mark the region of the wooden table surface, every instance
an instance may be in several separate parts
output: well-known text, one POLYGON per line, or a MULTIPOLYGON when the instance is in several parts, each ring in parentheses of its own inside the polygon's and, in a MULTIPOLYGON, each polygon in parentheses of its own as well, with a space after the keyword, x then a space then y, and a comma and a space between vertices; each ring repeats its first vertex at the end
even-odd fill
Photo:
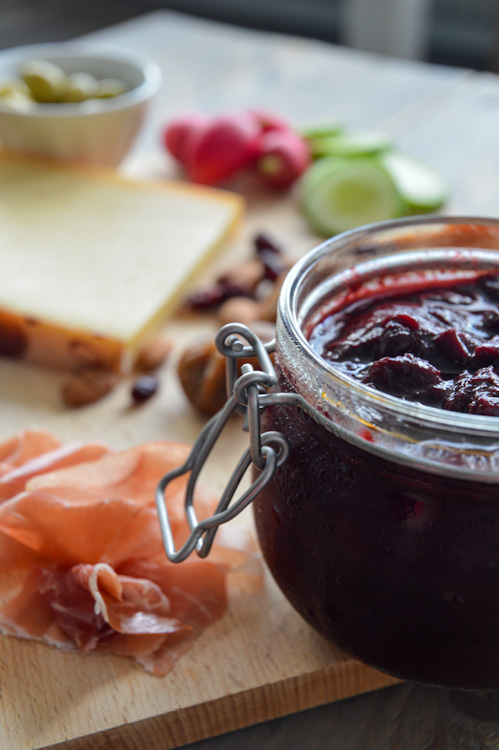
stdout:
MULTIPOLYGON (((448 213, 498 216, 499 208, 499 79, 492 75, 372 56, 317 42, 227 27, 160 10, 84 37, 89 41, 122 46, 149 54, 162 67, 164 82, 140 137, 122 169, 129 174, 147 173, 154 177, 176 176, 175 167, 161 149, 158 138, 161 124, 180 112, 193 109, 218 112, 259 106, 277 111, 297 124, 334 119, 354 128, 380 128, 392 134, 398 146, 436 166, 449 180, 453 196, 446 209, 448 213)), ((190 745, 191 750, 224 750, 228 748, 294 748, 346 750, 420 750, 424 748, 474 748, 499 747, 499 722, 482 722, 468 718, 454 707, 446 692, 407 684, 389 687, 190 745)), ((313 236, 295 207, 292 196, 269 196, 247 186, 248 216, 233 254, 248 252, 250 239, 256 231, 269 231, 295 258, 314 246, 319 238, 313 236)), ((200 423, 184 424, 180 418, 169 427, 175 439, 193 440, 200 423)), ((150 746, 145 736, 143 745, 135 739, 129 748, 145 750, 150 746)), ((35 417, 44 417, 43 409, 37 412, 35 395, 32 400, 35 417)), ((157 419, 151 439, 164 429, 157 419)), ((123 444, 131 438, 130 430, 123 433, 123 444)))

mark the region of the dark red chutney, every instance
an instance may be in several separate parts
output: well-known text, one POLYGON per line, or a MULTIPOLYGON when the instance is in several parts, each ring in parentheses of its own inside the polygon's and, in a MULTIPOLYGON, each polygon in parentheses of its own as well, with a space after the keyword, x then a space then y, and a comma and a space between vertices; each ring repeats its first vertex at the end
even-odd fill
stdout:
POLYGON ((368 385, 397 397, 453 411, 499 416, 499 375, 495 368, 499 363, 499 279, 497 275, 488 274, 469 281, 417 289, 401 295, 355 301, 327 316, 313 330, 309 339, 314 350, 326 360, 334 363, 338 369, 368 385))
MULTIPOLYGON (((282 432, 290 444, 290 456, 253 503, 260 546, 275 579, 291 603, 310 624, 349 653, 375 667, 405 679, 446 687, 486 690, 499 688, 499 509, 497 485, 485 482, 464 480, 450 474, 432 473, 372 454, 329 431, 298 406, 278 404, 262 411, 262 428, 282 432)), ((497 277, 485 276, 474 282, 416 291, 386 300, 373 299, 337 311, 317 324, 310 338, 316 349, 355 378, 400 397, 444 408, 495 415, 499 396, 496 372, 499 298, 497 277), (379 363, 398 363, 379 370, 379 363)), ((280 391, 294 390, 277 362, 280 391)))

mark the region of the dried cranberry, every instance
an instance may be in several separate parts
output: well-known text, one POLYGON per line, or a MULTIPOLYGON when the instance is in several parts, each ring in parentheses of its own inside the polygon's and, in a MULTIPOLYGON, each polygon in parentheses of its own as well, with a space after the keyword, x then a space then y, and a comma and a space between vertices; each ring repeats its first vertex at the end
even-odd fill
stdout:
POLYGON ((282 252, 281 248, 271 239, 264 233, 259 233, 254 239, 254 244, 257 255, 259 256, 262 252, 267 251, 280 255, 282 252))
POLYGON ((190 294, 186 300, 189 307, 194 310, 207 310, 215 308, 224 301, 224 289, 222 285, 216 285, 210 288, 196 291, 190 294))
POLYGON ((153 396, 157 391, 159 387, 159 381, 154 376, 144 375, 137 378, 132 386, 131 395, 134 402, 138 404, 145 402, 153 396))
POLYGON ((187 299, 187 305, 193 310, 201 311, 208 310, 212 310, 217 308, 227 300, 233 297, 247 297, 252 296, 248 290, 239 285, 226 283, 222 281, 210 288, 192 293, 187 299))
POLYGON ((285 270, 285 266, 278 255, 274 252, 269 250, 264 250, 258 255, 264 267, 264 278, 273 282, 277 280, 285 270))

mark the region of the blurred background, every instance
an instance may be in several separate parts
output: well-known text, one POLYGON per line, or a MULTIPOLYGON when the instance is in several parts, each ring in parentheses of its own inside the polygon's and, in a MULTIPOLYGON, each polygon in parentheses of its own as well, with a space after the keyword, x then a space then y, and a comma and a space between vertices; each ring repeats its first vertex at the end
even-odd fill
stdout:
POLYGON ((367 51, 449 65, 499 72, 499 0, 2 0, 0 7, 0 48, 35 42, 64 40, 158 9, 175 10, 205 18, 246 27, 294 34, 346 45, 367 51))

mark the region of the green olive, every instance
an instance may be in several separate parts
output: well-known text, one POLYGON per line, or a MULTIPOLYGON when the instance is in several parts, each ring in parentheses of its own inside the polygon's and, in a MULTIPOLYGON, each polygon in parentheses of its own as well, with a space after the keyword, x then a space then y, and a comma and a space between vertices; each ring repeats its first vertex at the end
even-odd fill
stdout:
POLYGON ((28 90, 28 96, 22 90, 13 88, 11 89, 5 89, 2 85, 0 88, 0 104, 5 108, 15 112, 28 112, 35 108, 36 104, 30 95, 28 90))
POLYGON ((21 78, 28 86, 35 101, 42 103, 56 103, 61 101, 67 86, 67 78, 63 71, 56 65, 47 61, 39 60, 33 60, 24 64, 21 69, 21 78))
POLYGON ((20 94, 29 99, 32 99, 30 89, 24 81, 20 79, 7 79, 0 82, 0 97, 4 97, 12 95, 16 95, 20 94))
POLYGON ((3 105, 11 109, 19 111, 28 111, 37 103, 77 103, 96 98, 104 99, 118 96, 130 90, 122 80, 109 78, 98 81, 90 74, 81 72, 67 75, 56 65, 48 61, 40 60, 32 60, 25 62, 20 71, 20 78, 10 80, 0 81, 0 99, 3 105))
POLYGON ((112 98, 120 95, 128 91, 128 87, 122 80, 109 78, 97 81, 97 90, 94 96, 97 98, 112 98))
POLYGON ((75 73, 67 77, 66 84, 66 89, 62 97, 62 101, 69 103, 76 103, 84 101, 95 96, 97 89, 97 83, 94 77, 86 73, 75 73))

